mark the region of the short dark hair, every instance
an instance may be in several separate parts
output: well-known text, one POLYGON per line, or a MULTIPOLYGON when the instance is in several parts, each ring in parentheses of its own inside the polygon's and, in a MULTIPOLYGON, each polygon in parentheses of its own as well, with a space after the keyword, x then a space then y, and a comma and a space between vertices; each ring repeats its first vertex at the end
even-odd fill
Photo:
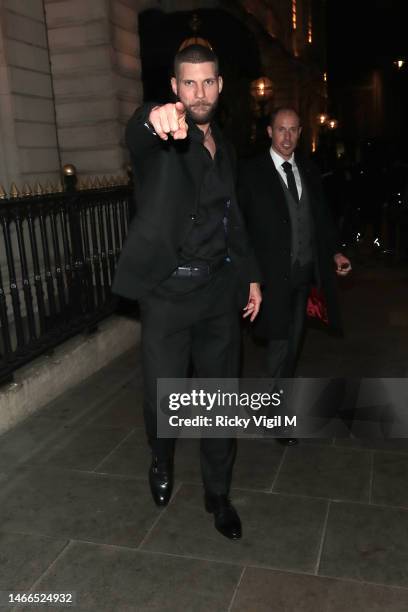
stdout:
POLYGON ((192 44, 178 51, 174 59, 174 76, 178 76, 179 68, 181 63, 196 63, 211 62, 215 64, 215 69, 217 76, 218 74, 219 66, 218 59, 213 50, 208 47, 198 44, 192 44))
POLYGON ((287 106, 281 106, 276 108, 275 108, 270 112, 269 119, 269 124, 272 128, 278 114, 282 112, 290 112, 296 114, 299 119, 299 126, 301 122, 299 111, 293 107, 287 106))

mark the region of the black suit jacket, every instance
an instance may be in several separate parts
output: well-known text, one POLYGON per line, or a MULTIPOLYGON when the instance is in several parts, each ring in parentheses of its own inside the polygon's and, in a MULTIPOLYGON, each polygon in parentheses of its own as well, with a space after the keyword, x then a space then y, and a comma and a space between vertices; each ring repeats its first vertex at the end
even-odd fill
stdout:
MULTIPOLYGON (((269 151, 243 163, 239 173, 239 198, 247 224, 247 229, 263 278, 263 300, 260 313, 254 324, 254 332, 261 337, 281 339, 286 338, 290 321, 290 297, 289 284, 291 269, 291 228, 289 212, 283 188, 269 151)), ((296 160, 302 179, 308 191, 315 235, 314 251, 318 273, 318 283, 323 290, 327 301, 329 324, 340 332, 341 324, 336 293, 336 281, 334 268, 333 255, 340 251, 337 234, 324 199, 319 171, 309 161, 297 155, 296 160)))
MULTIPOLYGON (((171 275, 178 265, 180 251, 184 241, 194 222, 200 187, 203 179, 201 164, 195 163, 195 148, 191 146, 191 139, 187 136, 186 140, 162 140, 156 136, 144 125, 153 105, 147 105, 135 112, 128 124, 126 132, 126 141, 130 150, 134 174, 136 209, 119 261, 113 285, 113 292, 131 299, 137 299, 146 295, 156 286, 171 275)), ((237 202, 234 175, 234 161, 231 157, 230 193, 231 197, 228 243, 232 261, 243 284, 259 280, 259 271, 254 257, 251 252, 240 210, 237 202)), ((247 299, 249 287, 245 289, 247 299)))

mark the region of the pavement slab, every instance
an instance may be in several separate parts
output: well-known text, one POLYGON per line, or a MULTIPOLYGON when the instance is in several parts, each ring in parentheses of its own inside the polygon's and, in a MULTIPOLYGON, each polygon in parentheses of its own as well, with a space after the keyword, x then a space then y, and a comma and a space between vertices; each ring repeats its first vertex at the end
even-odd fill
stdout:
POLYGON ((335 577, 395 586, 408 587, 408 510, 353 503, 340 502, 336 503, 332 502, 330 506, 326 533, 319 570, 320 575, 335 577))
MULTIPOLYGON (((69 547, 52 568, 36 586, 36 591, 57 592, 76 591, 75 610, 79 612, 91 611, 106 612, 145 612, 154 610, 158 612, 190 611, 199 612, 226 612, 238 582, 242 569, 231 565, 194 559, 185 559, 169 555, 158 555, 116 547, 98 546, 91 544, 75 542, 69 547)), ((34 608, 25 607, 17 610, 31 610, 34 608)))
POLYGON ((369 501, 369 490, 371 470, 371 453, 345 448, 338 448, 331 446, 313 446, 300 444, 296 447, 290 449, 286 454, 277 479, 274 485, 273 491, 277 492, 354 501, 369 501))
POLYGON ((408 609, 408 590, 361 583, 324 578, 310 575, 286 573, 258 568, 248 567, 245 571, 230 612, 329 612, 404 612, 408 609))
POLYGON ((244 565, 251 564, 291 570, 314 571, 317 560, 327 508, 327 502, 323 500, 239 490, 232 490, 231 498, 242 520, 243 536, 241 540, 231 541, 221 536, 214 528, 212 515, 207 514, 204 510, 202 488, 190 485, 183 485, 168 508, 142 545, 143 550, 174 554, 210 560, 216 560, 244 565))
POLYGON ((0 495, 0 524, 4 533, 16 532, 53 537, 59 539, 73 539, 137 547, 161 512, 155 506, 145 484, 132 479, 116 477, 85 472, 37 467, 23 472, 14 486, 8 486, 7 495, 0 495))
POLYGON ((39 579, 44 572, 66 546, 68 542, 67 540, 17 533, 8 533, 0 532, 0 591, 21 591, 28 590, 35 581, 39 579))

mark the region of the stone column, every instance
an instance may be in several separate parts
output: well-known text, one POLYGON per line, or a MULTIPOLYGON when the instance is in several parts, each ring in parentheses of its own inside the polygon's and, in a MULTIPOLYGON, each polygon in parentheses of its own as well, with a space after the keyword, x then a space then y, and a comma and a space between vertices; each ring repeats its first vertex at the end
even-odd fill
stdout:
POLYGON ((55 181, 59 175, 59 162, 52 88, 43 2, 42 0, 0 0, 0 130, 1 134, 0 157, 0 182, 7 188, 13 180, 19 185, 37 180, 44 182, 48 179, 55 181))
POLYGON ((60 149, 63 164, 72 163, 76 166, 79 175, 117 174, 122 172, 127 156, 123 143, 124 124, 142 100, 142 91, 138 31, 138 3, 125 0, 44 0, 46 9, 60 149))

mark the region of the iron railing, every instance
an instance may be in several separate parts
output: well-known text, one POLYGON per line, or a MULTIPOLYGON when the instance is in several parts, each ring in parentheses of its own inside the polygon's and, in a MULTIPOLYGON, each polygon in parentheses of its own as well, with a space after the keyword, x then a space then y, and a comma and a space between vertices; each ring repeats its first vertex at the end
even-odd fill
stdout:
POLYGON ((53 348, 68 338, 82 331, 93 331, 100 320, 113 312, 116 302, 110 290, 114 272, 132 213, 132 188, 127 177, 96 180, 76 186, 75 167, 65 166, 64 186, 53 187, 50 183, 44 190, 38 183, 34 189, 26 185, 21 194, 13 184, 9 196, 0 188, 0 383, 11 379, 15 369, 53 348))

